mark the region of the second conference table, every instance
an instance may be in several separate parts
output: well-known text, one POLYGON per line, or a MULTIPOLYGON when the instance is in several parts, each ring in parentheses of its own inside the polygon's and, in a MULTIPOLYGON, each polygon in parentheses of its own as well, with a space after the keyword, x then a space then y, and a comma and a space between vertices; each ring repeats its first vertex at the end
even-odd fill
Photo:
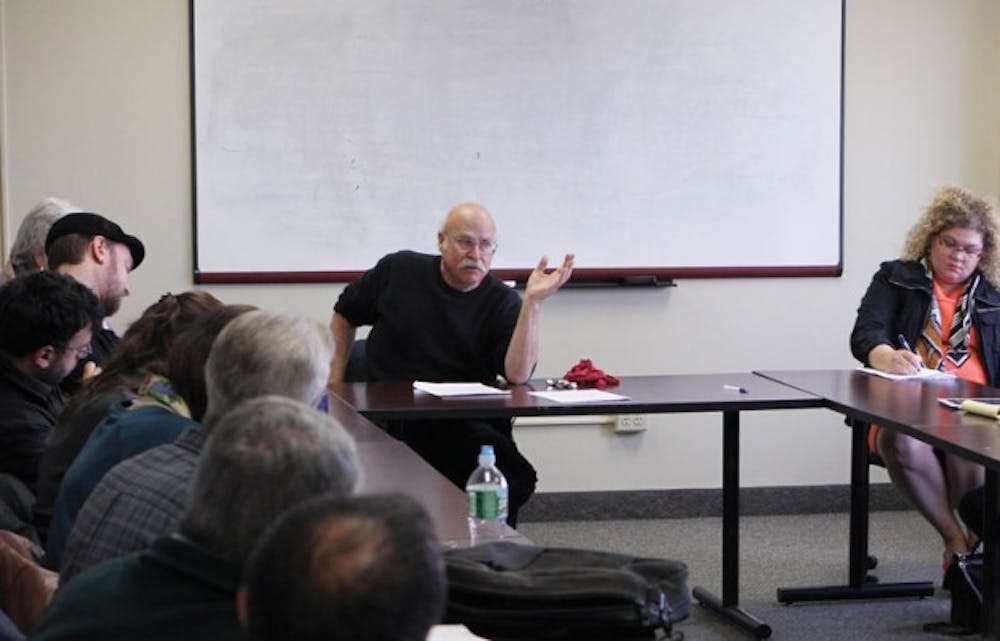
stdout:
POLYGON ((527 416, 703 412, 721 413, 723 446, 722 467, 722 598, 698 586, 692 592, 698 601, 727 620, 761 638, 770 637, 771 627, 739 607, 739 415, 741 411, 814 408, 825 406, 822 399, 810 393, 748 373, 622 377, 620 385, 608 390, 628 399, 593 403, 559 403, 534 396, 529 392, 546 389, 545 381, 534 381, 526 385, 512 386, 510 395, 443 399, 413 389, 411 384, 403 382, 345 383, 331 385, 330 393, 372 421, 482 418, 508 418, 527 416))
POLYGON ((869 423, 897 431, 927 443, 937 449, 983 465, 985 469, 983 600, 983 637, 1000 640, 1000 556, 997 549, 1000 521, 1000 430, 996 419, 969 414, 940 405, 939 398, 1000 397, 1000 390, 955 378, 923 380, 891 380, 853 370, 796 370, 757 372, 761 376, 822 397, 826 407, 847 417, 852 427, 850 544, 849 551, 849 581, 848 585, 787 589, 778 590, 780 601, 873 597, 886 586, 866 583, 868 526, 867 521, 868 458, 866 437, 869 423))

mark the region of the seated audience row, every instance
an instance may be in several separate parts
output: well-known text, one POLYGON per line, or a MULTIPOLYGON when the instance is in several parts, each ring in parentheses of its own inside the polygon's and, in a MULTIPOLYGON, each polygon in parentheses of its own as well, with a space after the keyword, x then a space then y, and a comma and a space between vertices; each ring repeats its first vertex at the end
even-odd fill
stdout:
POLYGON ((311 497, 354 493, 359 474, 353 439, 330 417, 294 400, 266 396, 246 401, 217 420, 191 487, 190 502, 175 533, 157 537, 148 548, 102 563, 82 573, 58 590, 42 621, 29 638, 39 640, 154 640, 201 639, 216 641, 243 639, 236 611, 236 594, 242 579, 242 568, 259 536, 285 509, 311 497))
MULTIPOLYGON (((223 306, 209 294, 194 292, 162 297, 119 340, 107 322, 128 293, 127 274, 144 260, 145 246, 112 222, 96 214, 58 212, 46 235, 47 263, 53 271, 19 276, 20 284, 3 290, 23 303, 19 290, 48 281, 68 286, 88 304, 72 305, 76 313, 89 316, 85 327, 74 328, 71 354, 59 339, 45 344, 47 361, 32 373, 48 386, 52 403, 40 442, 47 445, 26 465, 23 457, 10 457, 27 470, 41 469, 41 483, 26 473, 22 491, 41 490, 34 518, 51 551, 45 560, 64 570, 63 587, 32 638, 150 637, 154 629, 165 638, 224 634, 240 638, 233 597, 254 540, 280 511, 311 493, 336 495, 353 488, 358 476, 351 441, 335 424, 320 430, 327 438, 344 439, 338 456, 316 452, 316 465, 295 448, 313 450, 308 437, 294 437, 295 429, 270 424, 255 432, 253 426, 281 414, 274 406, 288 405, 281 425, 333 419, 286 398, 259 398, 269 392, 315 404, 322 395, 334 356, 330 331, 319 324, 283 315, 256 311, 245 324, 229 321, 252 308, 223 306), (107 603, 154 601, 162 596, 161 607, 106 608, 107 603), (350 489, 323 475, 324 465, 350 476, 350 489), (70 543, 64 564, 59 551, 68 534, 70 543), (66 408, 58 386, 74 395, 66 408), (64 409, 53 439, 57 407, 64 409), (314 486, 302 479, 316 471, 314 486), (149 609, 162 613, 162 627, 149 609), (275 501, 260 500, 269 489, 275 501)), ((352 569, 387 582, 375 586, 406 585, 397 595, 423 585, 421 614, 409 618, 417 640, 439 617, 443 593, 440 551, 425 513, 408 499, 396 497, 327 504, 322 511, 324 527, 343 517, 343 545, 324 549, 350 559, 325 587, 346 614, 323 622, 346 624, 349 631, 376 623, 397 636, 398 626, 365 617, 371 593, 351 602, 352 569), (373 541, 386 562, 366 567, 373 541), (405 585, 398 569, 418 570, 405 585)), ((262 621, 273 615, 250 596, 242 600, 245 619, 262 621)), ((39 612, 47 602, 57 578, 53 575, 32 604, 39 612)), ((397 598, 381 599, 389 613, 397 598)), ((0 438, 16 433, 0 427, 0 438)), ((316 613, 329 609, 319 599, 316 613)), ((32 551, 20 561, 31 564, 32 551)))
POLYGON ((258 396, 274 394, 315 405, 325 389, 333 347, 329 332, 319 323, 275 312, 249 311, 229 322, 213 342, 205 367, 206 407, 201 425, 185 431, 173 442, 153 448, 118 464, 105 475, 86 499, 70 531, 59 566, 62 580, 66 581, 91 565, 144 548, 156 537, 175 529, 187 505, 192 480, 204 443, 221 417, 229 411, 258 396))
POLYGON ((222 303, 208 292, 194 291, 174 295, 169 293, 145 310, 141 317, 131 324, 98 375, 71 397, 57 422, 39 464, 34 519, 40 538, 45 539, 59 489, 64 476, 97 425, 104 419, 110 408, 129 403, 143 391, 148 391, 167 374, 167 361, 177 335, 190 328, 194 328, 210 313, 222 307, 222 303))
POLYGON ((176 337, 166 363, 166 375, 149 375, 137 392, 137 396, 129 401, 110 406, 68 469, 58 492, 51 529, 46 544, 46 565, 54 569, 59 569, 65 542, 82 506, 97 484, 112 467, 121 462, 154 447, 172 442, 188 429, 197 426, 206 409, 205 365, 213 341, 231 320, 253 308, 247 306, 222 306, 201 318, 197 318, 176 337))

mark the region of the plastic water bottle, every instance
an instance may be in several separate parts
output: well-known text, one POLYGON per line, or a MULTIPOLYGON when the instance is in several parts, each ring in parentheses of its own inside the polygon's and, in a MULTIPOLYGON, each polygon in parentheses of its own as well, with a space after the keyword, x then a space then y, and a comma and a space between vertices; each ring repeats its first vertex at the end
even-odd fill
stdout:
POLYGON ((473 544, 503 538, 508 512, 508 483, 496 466, 496 457, 492 445, 482 445, 478 460, 478 466, 469 478, 466 487, 469 508, 468 515, 469 530, 473 544))

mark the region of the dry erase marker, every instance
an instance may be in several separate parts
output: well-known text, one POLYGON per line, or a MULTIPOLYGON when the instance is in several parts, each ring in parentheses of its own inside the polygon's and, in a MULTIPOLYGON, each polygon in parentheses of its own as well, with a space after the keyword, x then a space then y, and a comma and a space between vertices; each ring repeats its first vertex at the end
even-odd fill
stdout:
POLYGON ((742 394, 750 393, 747 388, 741 386, 726 384, 724 384, 723 387, 724 390, 738 392, 742 394))

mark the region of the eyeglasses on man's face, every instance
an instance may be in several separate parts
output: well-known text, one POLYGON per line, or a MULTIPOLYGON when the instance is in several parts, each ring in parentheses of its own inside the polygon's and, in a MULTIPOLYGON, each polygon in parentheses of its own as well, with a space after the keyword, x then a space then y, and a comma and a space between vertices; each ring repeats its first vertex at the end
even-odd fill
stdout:
POLYGON ((451 238, 455 245, 465 252, 471 251, 476 247, 484 254, 492 254, 496 252, 498 245, 496 241, 492 239, 483 239, 479 240, 467 235, 460 235, 451 238))
POLYGON ((978 258, 981 254, 983 249, 982 246, 973 244, 963 244, 957 240, 944 234, 940 234, 935 237, 942 248, 950 253, 962 255, 972 258, 978 258))
POLYGON ((79 361, 86 358, 92 354, 92 347, 90 342, 76 347, 68 345, 64 348, 63 352, 72 352, 79 361))

